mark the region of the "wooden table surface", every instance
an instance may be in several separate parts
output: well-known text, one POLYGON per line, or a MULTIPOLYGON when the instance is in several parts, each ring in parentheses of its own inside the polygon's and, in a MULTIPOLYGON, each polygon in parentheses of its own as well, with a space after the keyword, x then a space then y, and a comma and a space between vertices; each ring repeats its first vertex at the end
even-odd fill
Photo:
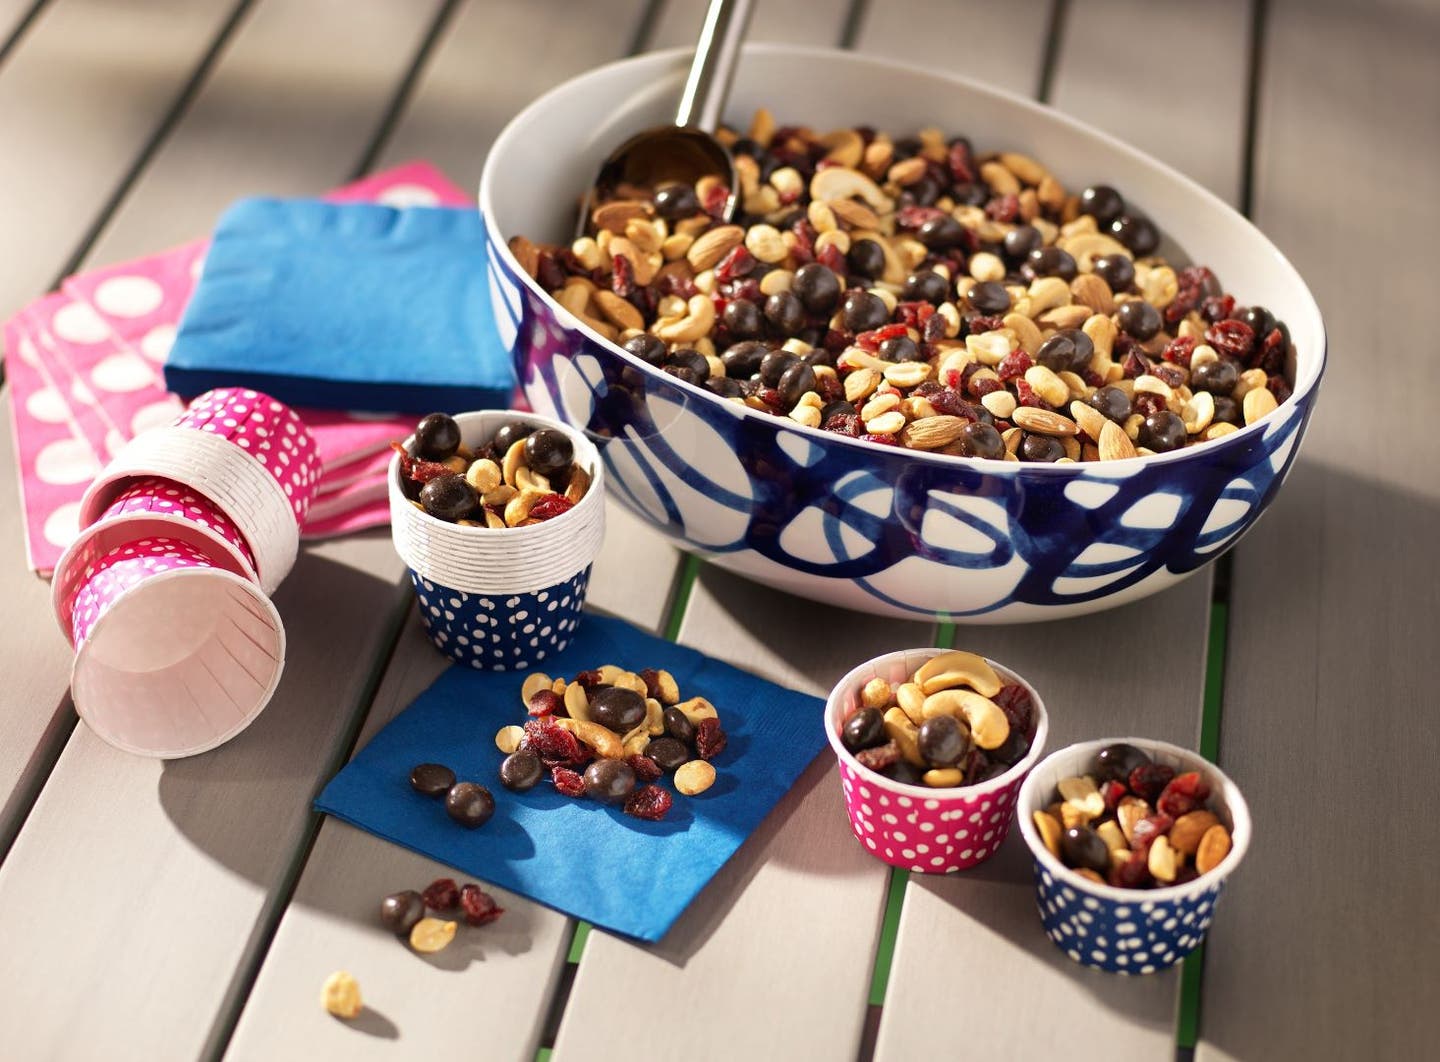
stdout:
MULTIPOLYGON (((1440 678, 1440 436, 1425 413, 1440 377, 1433 336, 1440 152, 1440 6, 1433 0, 1221 0, 1202 6, 1126 0, 763 0, 753 37, 836 44, 962 73, 1046 101, 1177 165, 1256 220, 1306 276, 1324 311, 1331 345, 1325 392, 1295 473, 1267 516, 1228 558, 1168 592, 1105 614, 1041 626, 948 628, 845 613, 817 623, 814 607, 687 559, 617 508, 589 597, 596 606, 817 695, 855 663, 884 650, 958 639, 1016 667, 1047 693, 1054 744, 1128 731, 1200 747, 1247 792, 1257 833, 1202 953, 1166 974, 1126 979, 1079 968, 1046 940, 1032 905, 1028 858, 1017 835, 983 870, 943 879, 889 872, 852 842, 831 763, 818 760, 659 946, 639 946, 508 894, 503 921, 432 958, 400 948, 374 918, 380 896, 437 877, 443 868, 309 810, 316 790, 444 667, 420 631, 387 534, 376 532, 309 547, 276 599, 292 639, 283 685, 257 724, 217 752, 167 764, 120 754, 78 725, 67 693, 69 653, 48 612, 48 586, 26 571, 8 424, 0 432, 0 922, 0 1057, 17 1060, 486 1058, 833 1059, 1418 1059, 1433 1049, 1428 1020, 1440 995, 1439 722, 1431 703, 1440 678), (341 966, 359 977, 369 1009, 351 1026, 318 1007, 320 982, 341 966)), ((205 232, 227 202, 245 193, 310 194, 377 167, 426 156, 473 188, 491 139, 522 105, 560 81, 611 58, 692 40, 703 0, 368 0, 0 0, 0 318, 47 290, 65 273, 155 251, 205 232)))

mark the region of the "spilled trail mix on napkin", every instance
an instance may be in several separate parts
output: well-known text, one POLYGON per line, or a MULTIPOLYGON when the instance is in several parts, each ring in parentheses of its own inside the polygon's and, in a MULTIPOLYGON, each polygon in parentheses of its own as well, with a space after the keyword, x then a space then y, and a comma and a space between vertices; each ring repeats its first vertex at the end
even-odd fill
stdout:
POLYGON ((784 688, 614 619, 588 614, 571 646, 542 665, 547 674, 567 677, 609 663, 634 672, 647 668, 670 670, 684 698, 703 696, 715 706, 729 739, 726 748, 712 762, 718 774, 713 787, 691 798, 675 792, 672 774, 657 781, 673 794, 673 808, 656 823, 625 815, 620 808, 561 795, 547 778, 529 792, 513 793, 499 785, 500 752, 494 738, 501 727, 526 721, 520 694, 525 672, 484 672, 453 666, 354 757, 317 798, 316 808, 474 876, 600 926, 647 941, 658 940, 755 829, 824 746, 822 700, 784 688), (448 817, 442 800, 422 796, 408 784, 412 767, 429 761, 449 765, 460 778, 490 787, 498 804, 493 818, 481 829, 467 830, 448 817))

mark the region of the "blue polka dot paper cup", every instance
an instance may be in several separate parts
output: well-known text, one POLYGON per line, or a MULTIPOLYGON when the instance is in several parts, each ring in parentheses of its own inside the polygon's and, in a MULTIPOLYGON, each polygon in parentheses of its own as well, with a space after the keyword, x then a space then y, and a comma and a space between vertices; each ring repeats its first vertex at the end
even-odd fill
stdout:
POLYGON ((420 511, 405 495, 400 482, 398 454, 391 462, 389 478, 393 544, 409 569, 422 622, 435 647, 459 663, 479 669, 505 671, 531 669, 568 646, 580 622, 592 563, 604 539, 604 471, 597 450, 582 433, 547 417, 513 411, 484 411, 456 415, 464 443, 474 449, 489 441, 502 425, 516 420, 561 431, 573 441, 576 461, 591 475, 590 487, 574 507, 561 515, 530 526, 496 529, 447 523, 420 511))
POLYGON ((1081 743, 1057 751, 1036 766, 1021 788, 1017 810, 1021 833, 1032 854, 1037 907, 1047 935, 1067 956, 1086 966, 1117 973, 1148 974, 1171 967, 1198 946, 1210 924, 1226 880, 1243 859, 1251 837, 1251 821, 1247 805, 1236 784, 1198 753, 1163 742, 1124 736, 1081 743), (1213 790, 1207 804, 1231 833, 1232 849, 1219 866, 1187 883, 1156 889, 1126 889, 1092 882, 1067 867, 1047 849, 1034 824, 1033 813, 1055 803, 1060 779, 1093 774, 1096 754, 1105 746, 1119 742, 1134 745, 1179 773, 1197 770, 1213 790))

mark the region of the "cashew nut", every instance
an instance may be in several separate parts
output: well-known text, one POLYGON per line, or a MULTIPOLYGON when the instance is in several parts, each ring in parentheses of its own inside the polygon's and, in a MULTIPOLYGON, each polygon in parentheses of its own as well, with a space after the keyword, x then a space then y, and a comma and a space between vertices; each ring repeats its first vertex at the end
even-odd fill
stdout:
POLYGON ((1092 271, 1094 258, 1109 255, 1122 255, 1130 259, 1134 255, 1118 239, 1103 233, 1091 232, 1059 238, 1058 245, 1061 249, 1072 255, 1080 272, 1087 273, 1092 271))
POLYGON ((650 741, 650 735, 647 730, 647 723, 643 722, 625 734, 622 740, 622 749, 625 756, 643 754, 650 741))
POLYGON ((919 669, 915 676, 915 681, 927 695, 959 685, 967 685, 985 697, 993 697, 1002 687, 1001 681, 989 664, 977 654, 956 650, 935 656, 919 669))
POLYGON ((909 762, 917 767, 924 768, 928 766, 918 747, 918 728, 900 708, 892 707, 884 713, 884 726, 887 736, 895 742, 902 756, 909 762))
POLYGON ((664 708, 658 700, 647 697, 645 702, 646 706, 646 715, 645 728, 647 733, 652 736, 659 736, 665 734, 665 727, 663 715, 664 708))
POLYGON ((609 759, 621 758, 625 754, 621 738, 604 726, 586 719, 578 719, 573 716, 569 718, 560 717, 554 720, 555 724, 569 731, 583 743, 591 748, 598 757, 609 759))
POLYGON ((846 128, 829 133, 820 138, 819 143, 829 149, 826 159, 843 167, 856 167, 862 162, 865 143, 856 129, 846 128))
POLYGON ((816 172, 810 183, 811 199, 825 201, 859 196, 880 215, 890 214, 894 208, 893 200, 884 194, 876 183, 862 172, 846 166, 831 166, 816 172))
POLYGON ((564 692, 564 703, 570 718, 579 721, 590 721, 588 696, 583 685, 577 682, 568 685, 564 692))
POLYGON ((712 704, 706 699, 702 697, 695 697, 676 705, 679 709, 692 724, 697 726, 703 720, 709 718, 718 718, 718 713, 712 704))
POLYGON ((521 695, 522 703, 527 709, 533 696, 542 690, 551 690, 553 682, 550 676, 539 672, 528 675, 522 684, 521 695))
POLYGON ((686 316, 663 324, 657 324, 655 331, 656 336, 668 342, 683 343, 692 343, 709 333, 715 322, 714 302, 705 294, 698 294, 688 299, 686 316))
POLYGON ((1005 742, 1009 735, 1009 722, 1003 711, 993 701, 971 690, 951 687, 927 696, 922 710, 926 719, 945 714, 962 717, 969 727, 975 744, 986 750, 997 748, 1005 742))

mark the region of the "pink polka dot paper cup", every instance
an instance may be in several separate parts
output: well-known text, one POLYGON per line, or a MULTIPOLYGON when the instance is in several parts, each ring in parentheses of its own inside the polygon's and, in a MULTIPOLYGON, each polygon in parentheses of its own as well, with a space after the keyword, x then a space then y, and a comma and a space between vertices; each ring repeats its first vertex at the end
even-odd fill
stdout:
POLYGON ((251 551, 262 588, 272 594, 291 569, 298 553, 299 529, 317 488, 322 463, 313 437, 292 409, 254 390, 224 387, 199 396, 171 425, 138 434, 110 463, 81 500, 81 528, 91 525, 140 479, 160 478, 173 481, 210 500, 233 524, 251 551))
POLYGON ((938 788, 896 782, 861 765, 840 739, 843 722, 861 706, 861 690, 871 679, 882 678, 894 688, 905 682, 928 660, 949 650, 917 647, 884 655, 861 664, 841 679, 830 695, 825 710, 825 731, 839 762, 840 777, 852 832, 870 853, 890 865, 917 872, 940 874, 968 869, 983 863, 999 849, 1011 828, 1021 783, 1042 754, 1048 731, 1048 716, 1040 696, 1026 680, 995 662, 988 661, 1004 683, 1021 685, 1029 694, 1033 705, 1030 750, 1011 769, 988 781, 964 787, 938 788))
POLYGON ((77 713, 106 742, 127 752, 174 759, 204 752, 234 737, 258 716, 278 685, 285 658, 285 633, 277 612, 253 580, 215 565, 212 554, 177 539, 158 537, 128 542, 93 557, 84 565, 74 598, 70 633, 77 649, 70 682, 77 713))

